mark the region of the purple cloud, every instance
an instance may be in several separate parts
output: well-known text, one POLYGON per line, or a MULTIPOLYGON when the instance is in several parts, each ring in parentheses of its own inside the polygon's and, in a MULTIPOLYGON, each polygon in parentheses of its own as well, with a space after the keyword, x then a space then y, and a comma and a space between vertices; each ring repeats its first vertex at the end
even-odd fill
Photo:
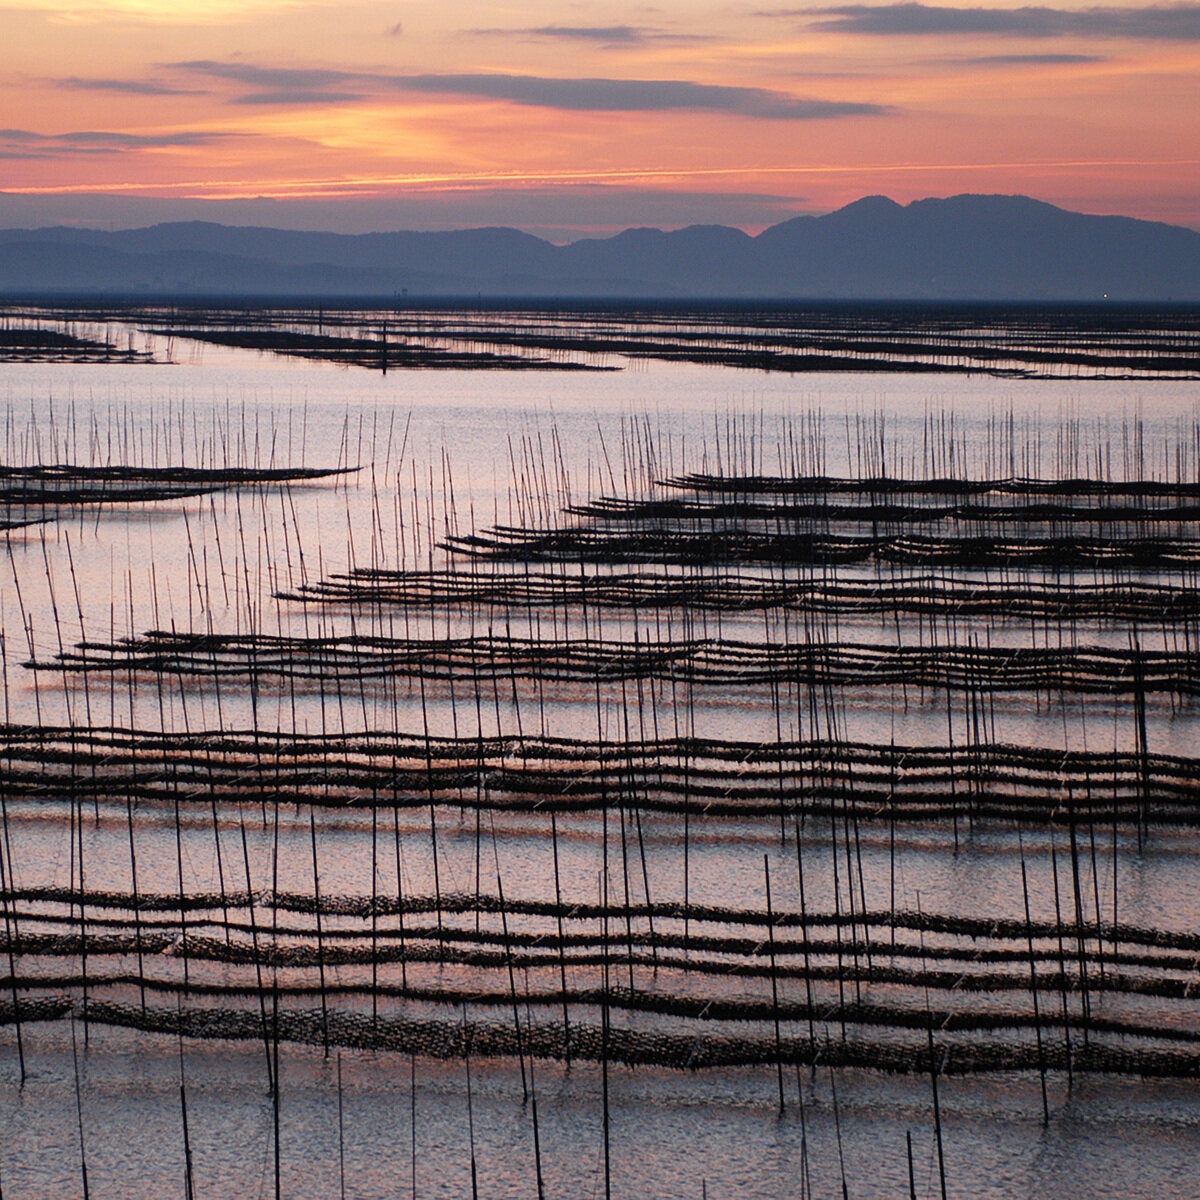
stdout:
POLYGON ((241 103, 332 103, 359 98, 370 92, 386 90, 495 99, 523 105, 571 111, 693 111, 716 112, 770 119, 801 120, 880 115, 893 110, 876 104, 803 98, 767 89, 702 84, 676 80, 632 80, 597 78, 556 78, 509 74, 450 74, 388 75, 337 71, 262 67, 248 64, 194 61, 172 64, 178 68, 241 83, 258 90, 240 98, 241 103))
POLYGON ((951 35, 974 34, 1035 38, 1064 36, 1175 40, 1200 40, 1200 4, 1138 7, 1099 6, 1080 9, 1062 9, 1038 6, 1016 8, 952 7, 913 3, 877 5, 846 5, 813 9, 774 10, 760 15, 825 18, 812 23, 814 29, 834 32, 879 35, 951 35))

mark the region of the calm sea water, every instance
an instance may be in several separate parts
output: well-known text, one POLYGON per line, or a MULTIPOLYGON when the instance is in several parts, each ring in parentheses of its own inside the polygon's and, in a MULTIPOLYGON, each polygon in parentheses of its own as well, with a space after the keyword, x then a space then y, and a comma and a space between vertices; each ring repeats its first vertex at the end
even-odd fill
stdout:
MULTIPOLYGON (((0 378, 0 462, 361 466, 347 479, 79 514, 9 539, 0 566, 6 720, 184 730, 250 728, 303 732, 384 728, 467 736, 531 732, 619 739, 629 697, 560 685, 537 703, 496 694, 484 708, 445 687, 334 698, 318 688, 217 689, 202 681, 77 680, 24 668, 84 639, 112 640, 151 628, 224 632, 361 632, 442 636, 465 618, 320 610, 272 598, 272 593, 358 566, 442 566, 441 537, 498 524, 551 524, 562 505, 594 495, 651 492, 654 481, 688 469, 773 474, 795 463, 830 474, 1107 475, 1195 478, 1200 400, 1195 384, 859 375, 786 376, 649 362, 596 374, 363 371, 176 344, 171 365, 6 365, 0 378)), ((0 1184, 6 1197, 81 1197, 85 1157, 91 1197, 184 1195, 183 1078, 196 1197, 274 1195, 274 1115, 261 1045, 186 1041, 63 1021, 25 1029, 28 1080, 21 1087, 11 1026, 0 1030, 0 1184)), ((686 1073, 613 1067, 608 1078, 613 1196, 769 1197, 909 1195, 908 1134, 917 1196, 940 1195, 930 1080, 852 1071, 788 1073, 781 1116, 774 1068, 686 1073)), ((285 1197, 470 1197, 492 1197, 536 1196, 533 1110, 515 1064, 460 1062, 284 1045, 280 1053, 279 1181, 285 1197)), ((1193 1081, 1050 1077, 1050 1123, 1044 1124, 1039 1080, 1022 1075, 940 1080, 947 1192, 965 1197, 1197 1196, 1200 1098, 1193 1081)), ((1024 856, 1035 917, 1053 913, 1056 846, 1048 836, 985 828, 907 832, 898 848, 886 829, 865 829, 859 850, 866 907, 1022 919, 1024 856)), ((334 896, 433 892, 431 841, 421 818, 403 819, 403 858, 378 857, 367 813, 324 814, 318 863, 304 813, 259 820, 251 805, 244 863, 254 888, 277 887, 334 896)), ((674 819, 650 818, 640 832, 646 864, 635 898, 762 908, 764 855, 769 856, 778 909, 797 906, 796 851, 758 825, 700 827, 686 854, 674 819)), ((25 800, 8 807, 14 885, 70 887, 82 858, 89 888, 129 892, 131 868, 124 812, 98 812, 74 832, 55 806, 25 800)), ((1200 922, 1200 860, 1191 834, 1154 832, 1144 847, 1103 836, 1086 884, 1102 899, 1120 890, 1122 922, 1188 932, 1200 922)), ((605 1195, 600 1069, 536 1063, 534 1086, 546 1196, 605 1195)), ((138 826, 138 878, 143 892, 206 891, 246 884, 239 828, 147 808, 138 826)), ((441 889, 469 893, 501 875, 510 898, 554 899, 551 849, 535 822, 505 818, 491 833, 482 867, 475 818, 463 814, 441 828, 441 889)), ((1135 723, 1119 701, 1002 698, 991 716, 999 740, 1065 748, 1132 749, 1135 723)), ((849 690, 840 711, 843 738, 933 744, 946 738, 946 698, 849 690)), ((718 688, 695 698, 697 733, 751 739, 813 736, 799 704, 782 719, 759 695, 718 688)), ((560 847, 564 898, 594 902, 603 860, 593 819, 570 818, 560 847)), ((1158 703, 1149 712, 1154 751, 1196 754, 1195 712, 1158 703)), ((804 850, 809 905, 829 910, 839 898, 827 838, 816 832, 804 850)), ((987 631, 997 644, 1053 644, 1058 630, 998 620, 987 631)), ((604 615, 601 637, 651 636, 661 616, 604 615)), ((891 642, 905 634, 863 618, 836 627, 843 640, 891 642)), ((668 735, 673 696, 661 685, 638 709, 668 735)), ((1128 631, 1099 621, 1077 636, 1120 647, 1128 631)), ((725 635, 763 630, 760 617, 724 619, 725 635)), ((1200 1032, 1192 1007, 1175 1016, 1200 1032)))

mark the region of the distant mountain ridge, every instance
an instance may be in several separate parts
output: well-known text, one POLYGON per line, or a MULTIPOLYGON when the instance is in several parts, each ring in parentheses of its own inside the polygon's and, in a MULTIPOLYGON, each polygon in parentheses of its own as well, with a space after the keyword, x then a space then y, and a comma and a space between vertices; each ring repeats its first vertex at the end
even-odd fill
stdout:
POLYGON ((693 226, 671 232, 641 228, 559 247, 513 228, 484 228, 441 233, 407 232, 346 235, 188 222, 109 232, 62 227, 0 231, 0 299, 51 297, 168 298, 440 298, 738 300, 1092 301, 1185 302, 1200 300, 1200 232, 1147 220, 1077 214, 1022 196, 965 195, 900 205, 884 197, 867 197, 825 216, 799 216, 752 236, 724 226, 693 226))

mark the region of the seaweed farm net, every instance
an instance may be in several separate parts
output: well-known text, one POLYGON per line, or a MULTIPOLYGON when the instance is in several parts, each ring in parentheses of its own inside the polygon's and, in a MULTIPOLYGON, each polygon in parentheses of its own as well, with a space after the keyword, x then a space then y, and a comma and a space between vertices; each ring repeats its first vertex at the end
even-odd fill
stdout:
MULTIPOLYGON (((1094 479, 929 479, 684 475, 662 485, 676 499, 604 497, 563 507, 557 528, 499 527, 445 537, 450 564, 426 571, 366 567, 277 589, 277 631, 164 630, 82 641, 24 663, 38 680, 61 681, 77 712, 122 686, 183 703, 184 725, 10 723, 0 730, 0 780, 14 826, 59 811, 70 835, 69 876, 57 886, 25 886, 11 837, 3 856, 9 1024, 64 1016, 201 1038, 280 1039, 431 1055, 570 1058, 677 1067, 845 1064, 901 1072, 944 1071, 1059 1070, 1190 1076, 1198 1066, 1193 933, 1123 920, 1114 865, 1126 845, 1168 829, 1190 838, 1200 822, 1196 758, 1154 750, 1152 727, 1189 706, 1198 681, 1193 483, 1094 479), (1004 914, 915 910, 896 895, 895 855, 946 833, 999 837, 1021 880, 1004 914), (1056 705, 1105 696, 1122 744, 1106 750, 1009 742, 996 735, 995 699, 1008 694, 1056 705), (192 725, 185 696, 207 685, 307 712, 319 698, 323 730, 192 725), (851 707, 885 693, 947 716, 949 741, 855 740, 844 733, 851 707), (774 712, 776 737, 746 740, 696 732, 704 699, 774 712), (758 907, 696 898, 692 880, 735 845, 758 907), (596 711, 592 737, 552 733, 554 688, 596 711), (431 730, 429 704, 448 699, 456 731, 431 730), (190 861, 215 856, 219 890, 204 889, 190 861), (176 888, 164 889, 163 836, 177 843, 176 888), (1054 644, 1021 642, 1022 622, 1058 635, 1054 644), (888 902, 879 903, 878 861, 888 856, 888 902), (552 870, 522 869, 534 845, 552 870), (1000 523, 1004 535, 972 535, 969 526, 1000 523), (287 890, 300 871, 312 889, 287 890), (886 531, 919 522, 920 535, 886 531)), ((70 502, 104 501, 115 486, 272 489, 327 476, 323 471, 121 471, 9 471, 16 487, 86 485, 70 502)))
POLYGON ((777 440, 732 417, 675 445, 641 421, 599 430, 587 463, 556 430, 499 440, 510 479, 464 485, 446 454, 420 460, 406 420, 342 422, 275 442, 242 413, 167 410, 168 431, 119 417, 112 456, 105 431, 58 419, 54 438, 12 416, 4 432, 0 762, 0 1038, 17 1056, 73 1031, 97 1044, 214 1048, 247 1063, 288 1120, 279 1053, 361 1054, 372 1072, 496 1069, 529 1081, 633 1068, 675 1096, 701 1079, 798 1095, 851 1085, 855 1073, 933 1091, 954 1076, 985 1092, 999 1075, 1043 1100, 1085 1080, 1193 1080, 1200 1065, 1195 905, 1188 890, 1200 828, 1195 698, 1200 636, 1197 440, 1180 421, 1158 451, 1131 431, 1125 456, 1032 444, 1020 463, 993 426, 997 453, 948 457, 929 418, 903 457, 880 425, 847 426, 849 469, 830 469, 826 432, 799 416, 777 440))

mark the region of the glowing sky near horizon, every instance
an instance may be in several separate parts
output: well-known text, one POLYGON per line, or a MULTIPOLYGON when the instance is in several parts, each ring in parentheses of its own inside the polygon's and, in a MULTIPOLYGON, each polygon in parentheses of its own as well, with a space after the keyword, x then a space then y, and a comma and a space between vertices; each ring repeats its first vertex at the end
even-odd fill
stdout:
POLYGON ((0 225, 67 223, 126 225, 193 217, 343 230, 510 224, 562 240, 643 223, 671 227, 705 220, 755 230, 798 213, 828 211, 865 194, 886 194, 899 201, 965 192, 1025 193, 1069 208, 1200 225, 1200 5, 812 4, 690 0, 674 3, 327 2, 308 0, 95 0, 0 0, 0 225))

